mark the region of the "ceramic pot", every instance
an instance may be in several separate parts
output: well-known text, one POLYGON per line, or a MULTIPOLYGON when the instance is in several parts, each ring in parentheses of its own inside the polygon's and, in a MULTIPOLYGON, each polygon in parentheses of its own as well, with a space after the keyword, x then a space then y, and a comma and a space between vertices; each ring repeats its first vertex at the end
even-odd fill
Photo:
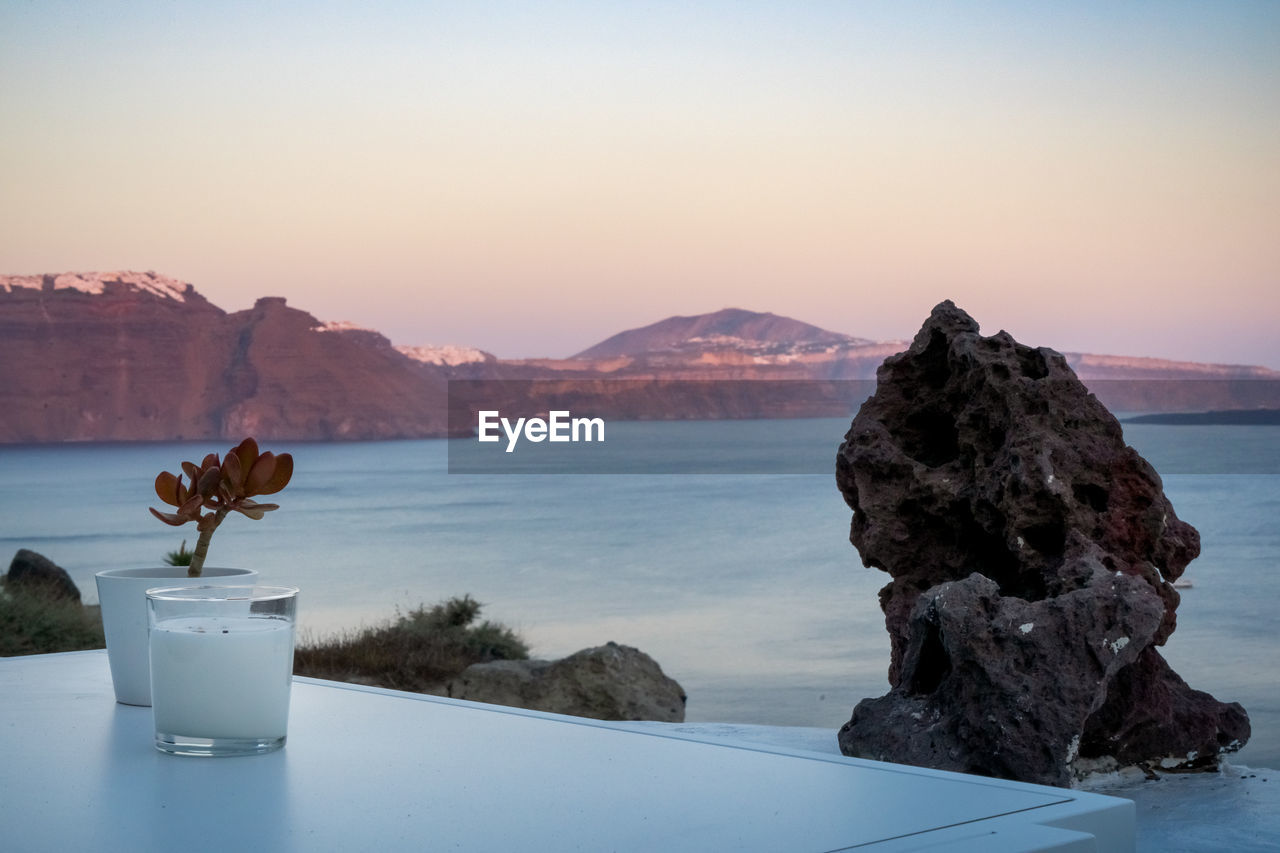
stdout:
POLYGON ((202 577, 188 577, 184 566, 154 568, 120 569, 106 570, 95 575, 110 666, 117 701, 123 704, 151 706, 148 628, 147 589, 162 587, 184 587, 221 583, 254 584, 259 574, 254 570, 204 567, 202 577))

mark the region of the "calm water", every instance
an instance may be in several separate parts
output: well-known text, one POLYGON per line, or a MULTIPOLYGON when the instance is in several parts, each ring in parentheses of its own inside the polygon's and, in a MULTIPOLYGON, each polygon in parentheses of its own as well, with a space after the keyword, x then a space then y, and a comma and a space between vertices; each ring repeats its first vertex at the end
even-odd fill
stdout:
MULTIPOLYGON (((298 459, 295 480, 279 498, 283 508, 259 523, 235 515, 216 533, 210 564, 258 567, 265 581, 301 586, 300 622, 313 636, 378 623, 405 609, 467 592, 486 604, 485 615, 519 629, 539 656, 554 657, 612 640, 649 652, 689 692, 688 720, 839 727, 859 698, 885 693, 888 644, 875 594, 888 576, 863 567, 847 539, 849 515, 830 474, 847 419, 761 422, 697 422, 609 425, 698 459, 700 470, 776 470, 769 464, 785 447, 788 473, 559 475, 539 476, 449 474, 447 441, 278 445, 298 459)), ((1192 686, 1244 703, 1253 718, 1254 736, 1239 762, 1280 768, 1280 690, 1273 663, 1280 655, 1274 578, 1280 547, 1280 475, 1238 472, 1280 470, 1280 427, 1193 427, 1127 426, 1128 439, 1162 471, 1174 508, 1203 534, 1203 556, 1189 568, 1177 632, 1163 651, 1192 686)), ((93 572, 112 567, 155 564, 195 528, 169 528, 147 514, 155 472, 224 447, 205 443, 0 447, 0 557, 27 546, 65 566, 90 601, 95 599, 93 572)))

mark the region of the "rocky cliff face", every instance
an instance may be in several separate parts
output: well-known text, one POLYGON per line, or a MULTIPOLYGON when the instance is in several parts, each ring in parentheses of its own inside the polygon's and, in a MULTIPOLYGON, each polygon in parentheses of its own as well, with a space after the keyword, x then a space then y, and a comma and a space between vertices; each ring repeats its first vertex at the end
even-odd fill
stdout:
POLYGON ((0 281, 0 363, 5 367, 0 382, 0 435, 6 441, 107 440, 210 437, 214 432, 209 410, 226 406, 229 393, 212 367, 210 354, 228 349, 225 312, 209 303, 190 286, 153 274, 122 273, 9 278, 0 281))
POLYGON ((398 438, 443 433, 445 378, 438 370, 399 354, 382 335, 356 330, 328 330, 311 315, 288 307, 283 299, 263 298, 250 310, 228 314, 199 295, 192 286, 151 273, 92 273, 0 278, 0 442, 221 439, 234 440, 248 434, 279 439, 398 438))
MULTIPOLYGON (((668 320, 620 333, 570 359, 502 360, 468 347, 394 347, 378 332, 342 323, 323 323, 277 299, 263 298, 250 310, 229 314, 206 300, 192 286, 148 271, 0 277, 0 442, 239 438, 250 432, 264 439, 363 439, 429 437, 449 434, 446 400, 447 380, 535 380, 541 384, 499 388, 501 400, 526 409, 525 415, 559 406, 617 419, 818 417, 842 416, 869 393, 878 364, 907 346, 904 341, 876 342, 844 335, 777 315, 734 309, 668 320)), ((1117 412, 1280 407, 1280 371, 1069 354, 1068 359, 1104 403, 1117 412)), ((495 408, 495 384, 471 385, 480 408, 495 408)), ((456 417, 455 432, 474 428, 475 416, 456 417)))
POLYGON ((907 351, 884 362, 876 393, 860 408, 837 455, 836 481, 853 513, 850 537, 865 563, 891 575, 879 598, 891 639, 890 694, 859 703, 838 737, 845 754, 1052 784, 1066 784, 1078 757, 1178 767, 1216 766, 1219 754, 1240 748, 1251 732, 1245 710, 1189 688, 1157 652, 1175 629, 1179 595, 1172 585, 1200 550, 1196 529, 1179 520, 1154 469, 1124 442, 1119 423, 1078 380, 1061 354, 1020 345, 1005 333, 983 338, 975 321, 948 302, 937 307, 907 351))

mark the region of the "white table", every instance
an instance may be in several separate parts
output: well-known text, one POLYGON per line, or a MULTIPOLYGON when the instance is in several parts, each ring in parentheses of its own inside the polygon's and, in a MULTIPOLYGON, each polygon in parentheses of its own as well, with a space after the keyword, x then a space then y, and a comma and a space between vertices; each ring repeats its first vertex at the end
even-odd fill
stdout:
POLYGON ((625 730, 614 724, 302 678, 295 679, 287 747, 265 756, 210 759, 169 756, 153 749, 151 710, 115 704, 104 651, 0 659, 0 849, 7 851, 393 850, 566 851, 826 851, 864 846, 880 851, 936 849, 991 852, 1020 850, 1129 851, 1134 847, 1134 810, 1130 800, 812 753, 625 730))

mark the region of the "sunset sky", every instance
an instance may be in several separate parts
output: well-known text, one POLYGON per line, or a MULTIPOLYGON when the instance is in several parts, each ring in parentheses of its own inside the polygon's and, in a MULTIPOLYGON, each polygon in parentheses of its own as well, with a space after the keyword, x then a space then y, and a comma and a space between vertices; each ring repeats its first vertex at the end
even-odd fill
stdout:
POLYGON ((325 320, 353 320, 404 344, 464 343, 505 356, 569 355, 627 327, 733 306, 788 315, 829 329, 879 339, 910 338, 936 302, 951 297, 992 333, 1004 327, 1025 343, 1068 350, 1280 366, 1280 2, 600 2, 0 2, 0 274, 148 268, 188 282, 228 311, 275 294, 325 320))

